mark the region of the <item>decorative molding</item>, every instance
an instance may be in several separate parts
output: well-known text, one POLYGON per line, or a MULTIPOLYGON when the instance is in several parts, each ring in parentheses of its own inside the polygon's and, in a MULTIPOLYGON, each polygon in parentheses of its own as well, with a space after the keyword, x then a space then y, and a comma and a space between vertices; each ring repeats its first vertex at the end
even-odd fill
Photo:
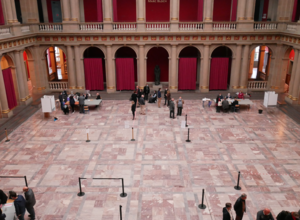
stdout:
POLYGON ((170 89, 177 89, 179 87, 175 86, 170 86, 170 89))
POLYGON ((238 20, 245 20, 245 18, 243 17, 239 17, 238 20))
POLYGON ((146 19, 142 18, 138 18, 138 21, 144 21, 146 19))
POLYGON ((292 97, 293 102, 294 101, 297 101, 299 99, 296 97, 292 97))
POLYGON ((241 87, 239 86, 232 86, 233 89, 237 89, 241 87))
POLYGON ((247 86, 239 86, 240 89, 247 89, 247 86))
POLYGON ((11 110, 9 109, 5 110, 3 110, 2 113, 5 114, 9 113, 11 110))
POLYGON ((72 19, 68 18, 64 18, 63 21, 70 21, 72 19))
POLYGON ((206 21, 212 20, 212 18, 206 17, 205 20, 206 21))
POLYGON ((199 88, 204 89, 209 89, 209 87, 207 86, 202 86, 199 88))
POLYGON ((77 89, 81 89, 81 90, 85 88, 83 86, 79 86, 75 88, 77 89))
POLYGON ((106 88, 111 90, 116 88, 113 86, 109 87, 106 88))
POLYGON ((25 98, 27 97, 20 99, 20 101, 24 102, 28 99, 25 98))
POLYGON ((172 21, 178 21, 178 18, 171 18, 172 21))
POLYGON ((76 89, 76 87, 74 86, 70 86, 69 89, 76 89))
POLYGON ((73 18, 71 19, 69 20, 71 21, 78 21, 78 18, 73 18))
POLYGON ((104 18, 104 21, 111 21, 111 18, 104 18))
POLYGON ((292 99, 292 95, 288 95, 288 98, 292 99))

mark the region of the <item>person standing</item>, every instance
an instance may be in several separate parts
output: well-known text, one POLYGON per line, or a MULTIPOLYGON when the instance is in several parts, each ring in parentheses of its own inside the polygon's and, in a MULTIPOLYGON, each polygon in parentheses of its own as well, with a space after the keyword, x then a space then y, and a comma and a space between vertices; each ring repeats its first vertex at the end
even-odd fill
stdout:
POLYGON ((222 103, 222 106, 223 112, 228 112, 229 108, 229 103, 226 98, 225 98, 222 103))
POLYGON ((298 217, 300 217, 298 212, 291 212, 287 214, 285 220, 295 220, 296 218, 296 220, 300 218, 298 217))
POLYGON ((6 214, 2 213, 1 207, 3 206, 1 204, 0 207, 0 220, 5 220, 6 218, 6 214))
POLYGON ((170 118, 171 118, 175 119, 174 114, 175 106, 174 99, 170 100, 169 104, 170 114, 170 118), (173 114, 173 118, 172 116, 173 114))
POLYGON ((178 101, 177 99, 177 117, 178 115, 181 116, 184 102, 180 96, 178 101))
POLYGON ((257 219, 255 220, 274 220, 274 219, 269 209, 268 208, 264 208, 266 209, 257 212, 257 219))
POLYGON ((59 96, 59 100, 61 105, 61 110, 63 110, 63 93, 61 92, 59 96))
POLYGON ((223 220, 234 220, 231 209, 232 209, 232 207, 231 203, 226 203, 224 208, 223 209, 223 220))
POLYGON ((23 196, 21 195, 17 195, 16 192, 12 191, 11 193, 11 197, 13 201, 14 199, 14 203, 16 214, 19 220, 24 220, 25 211, 27 210, 25 210, 26 204, 26 202, 23 196))
POLYGON ((150 88, 148 84, 144 87, 145 100, 148 100, 148 95, 150 92, 150 88))
POLYGON ((133 119, 132 120, 136 119, 135 118, 136 107, 136 103, 133 101, 131 102, 132 106, 131 104, 131 110, 133 115, 133 119))
POLYGON ((26 208, 29 214, 31 214, 28 216, 32 219, 30 220, 35 220, 35 213, 34 206, 36 203, 36 201, 34 193, 35 192, 31 191, 33 190, 27 187, 24 187, 23 190, 25 196, 26 204, 26 208))
POLYGON ((164 103, 165 106, 167 102, 167 95, 168 89, 166 88, 164 92, 165 105, 164 103))
POLYGON ((6 204, 8 198, 6 194, 0 189, 0 204, 6 204))
POLYGON ((137 104, 137 100, 138 98, 136 89, 131 96, 131 99, 130 100, 135 102, 135 106, 137 104))
POLYGON ((100 100, 101 98, 100 94, 98 92, 96 95, 96 100, 100 100))
POLYGON ((84 106, 85 98, 83 94, 78 98, 79 101, 80 113, 84 113, 84 106))
POLYGON ((170 104, 171 98, 171 94, 169 90, 167 92, 167 99, 168 103, 167 106, 171 105, 170 104))
POLYGON ((221 93, 217 96, 216 101, 216 112, 220 112, 220 109, 222 105, 222 101, 223 97, 221 93))
POLYGON ((139 101, 141 108, 141 114, 144 115, 145 115, 145 104, 144 95, 141 95, 141 99, 140 97, 139 101))
POLYGON ((158 91, 158 107, 161 108, 161 88, 159 88, 158 91))
POLYGON ((236 220, 242 220, 243 216, 243 215, 246 211, 246 202, 247 196, 244 192, 237 200, 235 203, 234 208, 234 209, 236 213, 236 220))
POLYGON ((72 110, 72 114, 76 111, 74 110, 75 108, 75 101, 73 95, 70 96, 70 101, 69 102, 72 110))

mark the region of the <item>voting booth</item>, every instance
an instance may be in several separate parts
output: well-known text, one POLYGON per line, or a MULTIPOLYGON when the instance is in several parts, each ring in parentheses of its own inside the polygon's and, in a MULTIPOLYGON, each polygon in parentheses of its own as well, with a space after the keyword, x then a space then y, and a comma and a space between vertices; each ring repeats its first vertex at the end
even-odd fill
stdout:
POLYGON ((265 92, 264 96, 264 100, 263 105, 266 107, 276 106, 277 105, 278 95, 279 94, 275 94, 275 91, 269 91, 265 92))
POLYGON ((44 117, 49 117, 50 115, 50 113, 54 112, 52 111, 56 111, 55 100, 54 96, 44 95, 45 96, 41 98, 42 112, 44 113, 44 117))

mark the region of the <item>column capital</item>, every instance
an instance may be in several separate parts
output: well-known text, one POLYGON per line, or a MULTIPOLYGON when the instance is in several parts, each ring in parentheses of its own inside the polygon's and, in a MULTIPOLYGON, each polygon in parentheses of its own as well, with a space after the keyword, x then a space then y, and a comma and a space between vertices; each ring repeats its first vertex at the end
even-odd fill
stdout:
POLYGON ((179 45, 177 44, 171 44, 172 47, 177 47, 179 45))
POLYGON ((145 44, 139 44, 137 45, 141 48, 145 46, 145 44))

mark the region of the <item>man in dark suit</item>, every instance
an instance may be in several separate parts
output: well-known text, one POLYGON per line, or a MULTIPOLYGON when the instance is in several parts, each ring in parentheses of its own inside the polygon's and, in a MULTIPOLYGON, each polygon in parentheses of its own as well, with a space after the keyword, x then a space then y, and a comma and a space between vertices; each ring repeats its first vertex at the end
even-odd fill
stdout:
POLYGON ((61 106, 61 110, 63 110, 63 93, 61 92, 58 98, 59 98, 59 99, 61 106))
POLYGON ((231 203, 226 203, 224 208, 223 209, 223 220, 234 220, 233 216, 231 211, 232 207, 231 203))
POLYGON ((33 189, 27 188, 29 187, 24 187, 23 190, 25 196, 26 204, 26 208, 29 214, 31 214, 28 216, 32 219, 30 220, 35 220, 35 213, 34 206, 36 203, 35 195, 34 194, 32 190, 33 189))
POLYGON ((78 98, 80 110, 80 113, 84 113, 84 104, 85 98, 83 94, 78 98))
POLYGON ((97 95, 96 100, 100 100, 101 99, 101 95, 100 97, 99 93, 95 94, 97 95))
POLYGON ((149 88, 148 83, 144 88, 145 100, 148 100, 148 95, 150 92, 150 86, 149 88))
POLYGON ((237 200, 235 203, 234 208, 234 209, 236 213, 236 220, 242 220, 243 216, 243 215, 246 211, 246 203, 247 195, 243 193, 237 200))
POLYGON ((257 212, 257 216, 256 220, 274 220, 274 219, 269 209, 265 208, 266 209, 257 212))

